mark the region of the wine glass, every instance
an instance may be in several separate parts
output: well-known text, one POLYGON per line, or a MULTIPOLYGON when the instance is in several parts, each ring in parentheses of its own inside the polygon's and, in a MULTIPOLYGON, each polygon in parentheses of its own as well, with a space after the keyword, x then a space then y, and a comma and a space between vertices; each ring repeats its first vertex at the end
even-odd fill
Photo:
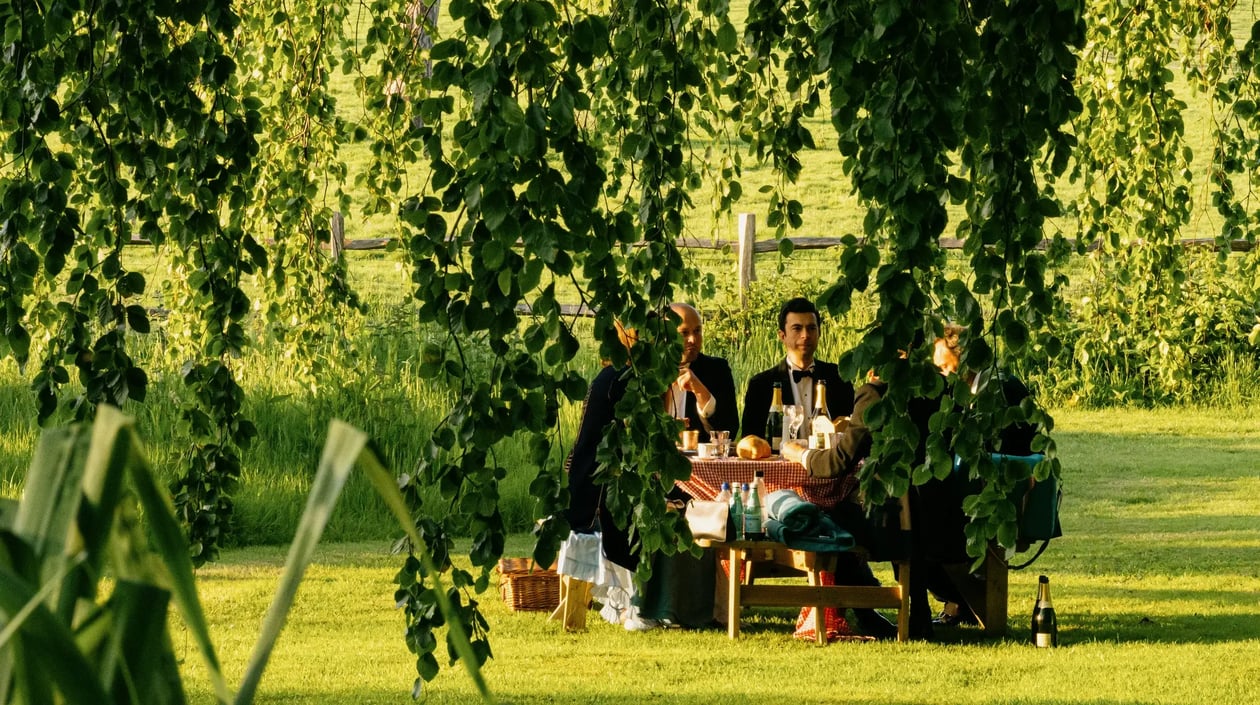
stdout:
POLYGON ((787 440, 793 440, 797 439, 799 431, 804 421, 804 411, 803 406, 796 404, 784 405, 784 414, 787 425, 787 440))

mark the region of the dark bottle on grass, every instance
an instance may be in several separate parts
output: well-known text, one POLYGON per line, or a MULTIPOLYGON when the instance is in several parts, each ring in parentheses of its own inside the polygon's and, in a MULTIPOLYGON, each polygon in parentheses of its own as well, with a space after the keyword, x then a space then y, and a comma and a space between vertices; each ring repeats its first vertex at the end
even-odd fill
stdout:
POLYGON ((1048 648, 1057 646, 1057 618, 1050 595, 1048 576, 1042 575, 1039 578, 1037 598, 1033 613, 1031 624, 1031 631, 1032 641, 1036 647, 1048 648))

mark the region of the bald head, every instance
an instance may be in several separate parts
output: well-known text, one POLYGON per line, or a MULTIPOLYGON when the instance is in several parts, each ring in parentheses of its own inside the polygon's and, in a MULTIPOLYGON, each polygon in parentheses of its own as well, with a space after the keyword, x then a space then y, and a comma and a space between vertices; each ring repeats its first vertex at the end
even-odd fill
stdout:
POLYGON ((702 350, 703 339, 702 334, 702 323, 698 311, 691 305, 680 302, 670 304, 671 310, 681 318, 678 331, 684 345, 682 364, 688 364, 695 360, 702 350))

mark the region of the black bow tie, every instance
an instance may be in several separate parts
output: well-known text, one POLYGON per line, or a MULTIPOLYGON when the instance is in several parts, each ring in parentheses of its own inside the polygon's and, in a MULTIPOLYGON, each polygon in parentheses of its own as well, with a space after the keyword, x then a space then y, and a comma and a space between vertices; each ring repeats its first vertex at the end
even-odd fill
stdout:
POLYGON ((794 383, 799 383, 803 378, 808 377, 812 378, 813 374, 812 370, 792 370, 792 376, 794 383))

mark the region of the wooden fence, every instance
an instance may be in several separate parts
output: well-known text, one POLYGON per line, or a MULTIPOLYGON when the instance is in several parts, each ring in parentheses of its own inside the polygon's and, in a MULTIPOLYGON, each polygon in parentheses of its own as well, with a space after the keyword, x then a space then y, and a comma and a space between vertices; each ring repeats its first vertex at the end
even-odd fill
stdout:
MULTIPOLYGON (((718 239, 681 238, 675 244, 681 249, 719 249, 735 244, 738 281, 742 304, 751 283, 756 280, 755 254, 776 252, 780 244, 774 239, 756 240, 756 215, 742 212, 738 217, 737 237, 734 242, 718 239)), ((346 241, 344 237, 344 220, 339 212, 332 219, 330 250, 334 258, 340 257, 345 250, 369 250, 385 248, 392 239, 388 238, 363 239, 346 241)), ((833 248, 845 244, 841 237, 795 236, 789 238, 794 250, 813 250, 833 248)), ((1218 242, 1211 238, 1182 239, 1182 246, 1190 248, 1217 248, 1218 242)), ((564 305, 560 308, 566 315, 593 316, 593 312, 582 305, 564 305)), ((1244 240, 1232 240, 1229 245, 1230 252, 1246 252, 1254 249, 1254 243, 1244 240)), ((957 238, 940 238, 940 248, 950 250, 963 249, 965 241, 957 238)), ((1051 241, 1047 239, 1040 242, 1039 249, 1047 248, 1051 241)), ((528 305, 522 304, 517 309, 528 313, 528 305)), ((1097 249, 1098 243, 1091 243, 1089 250, 1097 249)))
MULTIPOLYGON (((734 241, 717 239, 681 238, 675 242, 680 249, 721 249, 731 245, 735 246, 739 289, 741 293, 741 303, 751 283, 756 280, 755 254, 776 252, 780 244, 774 239, 757 240, 755 214, 742 212, 738 217, 737 236, 734 241)), ((330 219, 331 238, 328 247, 333 258, 341 258, 345 251, 385 249, 394 238, 345 239, 343 215, 338 212, 330 219)), ((795 250, 812 250, 833 248, 845 244, 842 237, 793 236, 789 238, 795 250)), ((1210 238, 1181 239, 1182 246, 1189 248, 1218 248, 1217 240, 1210 238)), ((566 315, 593 316, 593 312, 582 305, 563 305, 562 310, 566 315)), ((1251 241, 1234 240, 1229 243, 1230 252, 1248 252, 1256 247, 1251 241)), ((965 241, 955 238, 941 238, 939 242, 942 249, 963 249, 965 241)), ((1051 240, 1043 240, 1038 247, 1043 249, 1050 245, 1051 240)), ((147 244, 146 240, 134 239, 131 244, 147 244)), ((517 308, 528 313, 528 306, 523 304, 517 308)), ((1097 249, 1098 243, 1091 243, 1089 250, 1097 249)))

